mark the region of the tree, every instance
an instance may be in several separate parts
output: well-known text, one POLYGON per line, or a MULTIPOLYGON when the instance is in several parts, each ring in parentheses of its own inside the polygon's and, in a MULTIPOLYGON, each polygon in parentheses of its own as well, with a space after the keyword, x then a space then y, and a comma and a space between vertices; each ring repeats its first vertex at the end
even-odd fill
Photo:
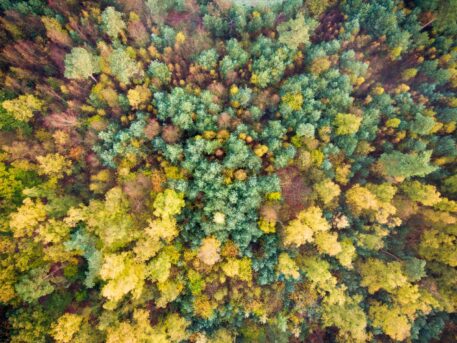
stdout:
POLYGON ((33 234, 38 225, 46 220, 47 214, 46 208, 44 204, 39 200, 34 201, 29 198, 25 198, 22 205, 15 212, 10 215, 10 220, 9 224, 13 232, 13 235, 17 238, 34 235, 33 234))
POLYGON ((110 54, 109 59, 109 64, 111 71, 116 78, 121 82, 127 85, 130 84, 130 79, 141 72, 134 58, 123 48, 117 48, 110 54))
POLYGON ((328 7, 332 6, 335 1, 333 0, 309 0, 305 2, 306 6, 313 16, 317 17, 324 13, 328 7))
POLYGON ((426 206, 433 206, 441 201, 440 193, 435 189, 437 188, 431 185, 427 185, 423 184, 416 180, 408 182, 402 184, 402 190, 408 195, 411 200, 420 202, 426 206))
POLYGON ((437 5, 436 24, 435 22, 434 27, 438 30, 444 32, 450 32, 454 33, 457 32, 457 26, 456 22, 457 16, 457 5, 454 1, 450 0, 445 0, 443 1, 432 1, 432 3, 436 3, 437 5))
POLYGON ((56 341, 60 343, 68 343, 72 341, 72 339, 78 331, 80 327, 83 320, 83 317, 77 314, 65 313, 63 316, 59 317, 58 321, 53 325, 51 334, 56 341))
POLYGON ((72 46, 72 41, 70 36, 67 31, 63 29, 59 22, 55 18, 45 17, 41 17, 42 21, 46 28, 48 38, 57 43, 63 46, 70 47, 72 46))
POLYGON ((18 294, 21 299, 29 303, 32 303, 36 301, 40 298, 53 292, 55 288, 51 283, 48 274, 49 270, 49 266, 42 266, 31 270, 25 275, 23 275, 15 286, 16 293, 18 294))
POLYGON ((71 174, 71 167, 72 163, 61 155, 56 153, 57 154, 49 154, 45 156, 38 156, 37 159, 39 166, 38 173, 41 175, 47 175, 52 176, 59 178, 66 174, 68 175, 71 174))
POLYGON ((179 10, 184 10, 184 2, 181 0, 147 0, 146 5, 157 22, 162 23, 168 11, 172 9, 179 10))
POLYGON ((414 155, 412 154, 407 154, 397 151, 390 153, 383 153, 378 161, 382 168, 384 173, 388 176, 395 177, 403 177, 408 178, 414 176, 425 176, 433 172, 438 169, 437 167, 429 164, 432 152, 433 151, 425 151, 414 155))
POLYGON ((147 87, 143 86, 137 86, 134 88, 129 90, 127 96, 128 99, 130 104, 133 108, 137 109, 142 105, 146 105, 149 101, 152 95, 150 90, 147 87))
POLYGON ((115 10, 114 7, 109 6, 103 11, 102 16, 103 26, 105 31, 113 40, 118 38, 119 34, 122 34, 125 29, 126 29, 126 25, 122 18, 122 13, 115 10))
POLYGON ((300 276, 299 269, 297 265, 293 259, 286 253, 281 253, 279 256, 277 268, 278 273, 283 275, 288 278, 298 279, 300 276))
POLYGON ((65 72, 64 74, 66 78, 81 80, 87 79, 89 77, 96 81, 93 75, 100 72, 100 62, 99 57, 93 54, 86 49, 81 47, 77 47, 72 49, 70 53, 65 56, 65 72))
POLYGON ((35 112, 43 110, 44 105, 43 101, 30 94, 25 94, 27 95, 22 95, 15 99, 11 100, 7 100, 2 102, 2 107, 9 113, 17 120, 26 122, 33 118, 35 112))
POLYGON ((204 51, 199 54, 196 60, 197 64, 207 71, 214 70, 216 69, 219 57, 219 54, 218 54, 216 49, 210 49, 204 51))
POLYGON ((331 256, 335 256, 342 252, 342 248, 340 243, 338 241, 338 235, 335 233, 331 233, 326 231, 322 231, 315 234, 315 243, 318 247, 318 251, 322 254, 327 254, 331 256))
POLYGON ((101 294, 108 299, 111 303, 115 304, 121 300, 125 295, 131 292, 135 298, 139 298, 143 289, 146 277, 146 272, 144 264, 136 263, 131 253, 126 252, 118 254, 111 254, 104 257, 104 261, 100 271, 100 275, 103 280, 108 282, 103 286, 101 294))
POLYGON ((203 240, 198 253, 198 258, 204 263, 210 266, 214 265, 216 263, 220 260, 220 242, 216 239, 213 237, 208 237, 203 240))
POLYGON ((320 199, 325 205, 330 204, 334 199, 340 195, 341 191, 339 186, 330 180, 328 179, 323 181, 322 181, 314 186, 314 188, 320 199))
POLYGON ((368 339, 366 331, 367 323, 367 317, 364 311, 359 304, 360 301, 358 297, 351 298, 349 297, 345 297, 345 301, 341 304, 329 304, 325 302, 323 306, 323 325, 327 327, 336 326, 339 330, 338 337, 343 341, 348 341, 363 342, 368 339))
POLYGON ((331 67, 331 63, 327 56, 322 56, 324 57, 319 57, 313 60, 311 64, 310 69, 311 73, 314 74, 318 75, 326 71, 331 67))
POLYGON ((362 119, 352 114, 348 114, 338 113, 335 119, 334 123, 336 127, 336 134, 339 135, 347 135, 354 134, 359 130, 362 119))
POLYGON ((371 306, 369 312, 369 316, 372 318, 374 327, 380 327, 387 335, 393 339, 398 341, 402 341, 409 337, 410 335, 411 326, 409 322, 407 317, 397 308, 389 308, 388 305, 376 303, 376 304, 371 306))
POLYGON ((306 18, 300 14, 296 19, 292 19, 279 25, 277 29, 279 33, 279 42, 284 44, 291 48, 296 49, 300 44, 307 45, 309 41, 311 34, 317 25, 316 21, 310 18, 306 18))
POLYGON ((453 267, 457 267, 457 253, 454 248, 457 241, 457 234, 451 230, 428 229, 423 233, 419 247, 419 252, 421 256, 428 260, 434 261, 438 261, 453 267))
POLYGON ((149 66, 148 71, 148 72, 151 76, 156 78, 162 82, 165 83, 169 83, 171 80, 171 73, 168 68, 166 64, 158 61, 152 61, 149 66))
POLYGON ((251 260, 246 257, 245 258, 239 259, 231 258, 226 261, 223 265, 222 263, 222 269, 227 276, 231 278, 237 278, 243 281, 250 282, 252 279, 252 275, 251 260))
POLYGON ((404 275, 401 262, 390 262, 386 263, 378 259, 369 259, 360 265, 360 273, 362 277, 361 285, 364 287, 368 287, 368 292, 372 294, 381 289, 383 289, 390 293, 394 292, 397 288, 407 284, 407 277, 404 275))
POLYGON ((179 214, 181 210, 184 206, 185 202, 183 199, 183 194, 175 191, 171 189, 166 189, 165 191, 158 194, 155 199, 153 204, 154 212, 155 216, 164 218, 173 216, 179 214))
POLYGON ((311 207, 299 213, 296 219, 292 220, 284 229, 284 244, 287 246, 294 246, 298 247, 308 242, 312 242, 314 240, 313 235, 315 232, 326 231, 330 229, 330 226, 326 220, 322 216, 322 211, 317 207, 311 207))

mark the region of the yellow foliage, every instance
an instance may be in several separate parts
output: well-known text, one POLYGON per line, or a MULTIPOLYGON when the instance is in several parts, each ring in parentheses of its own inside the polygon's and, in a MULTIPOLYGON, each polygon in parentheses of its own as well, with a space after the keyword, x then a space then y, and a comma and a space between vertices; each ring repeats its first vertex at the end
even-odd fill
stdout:
POLYGON ((133 250, 135 254, 137 261, 144 262, 148 260, 152 257, 156 255, 158 251, 162 248, 163 245, 158 237, 153 236, 146 234, 141 237, 137 242, 133 250))
POLYGON ((374 305, 370 306, 369 313, 370 318, 373 322, 373 326, 381 328, 383 332, 393 339, 398 341, 402 341, 409 337, 410 335, 411 326, 406 316, 402 314, 400 309, 395 307, 390 309, 387 305, 376 302, 374 305))
POLYGON ((160 298, 156 301, 157 307, 160 308, 164 308, 169 302, 173 301, 177 298, 184 288, 184 286, 181 282, 177 281, 174 281, 168 280, 162 283, 158 283, 158 288, 161 294, 160 298))
POLYGON ((324 154, 319 150, 314 150, 310 152, 311 156, 312 163, 319 167, 320 166, 321 166, 324 160, 324 154))
POLYGON ((186 330, 190 323, 186 319, 175 313, 171 313, 173 314, 168 315, 165 320, 161 326, 162 331, 164 331, 167 335, 169 340, 174 343, 179 343, 189 338, 189 334, 186 330))
POLYGON ((329 69, 331 65, 331 63, 327 56, 322 56, 324 57, 319 57, 313 60, 310 68, 310 72, 317 75, 329 69))
POLYGON ((313 242, 313 233, 321 231, 326 231, 330 229, 330 225, 322 216, 322 211, 317 207, 311 207, 307 209, 302 211, 301 211, 295 220, 290 221, 288 225, 284 228, 284 243, 287 247, 293 245, 298 247, 308 242, 313 242))
POLYGON ((273 221, 264 219, 260 219, 258 222, 259 228, 265 233, 272 233, 276 232, 276 221, 273 221))
POLYGON ((139 108, 142 105, 146 105, 147 103, 150 99, 152 95, 150 90, 145 86, 141 86, 139 85, 134 88, 129 90, 127 94, 127 97, 131 106, 135 109, 139 108))
POLYGON ((404 286, 407 282, 407 277, 403 274, 401 262, 390 262, 386 263, 378 259, 370 258, 360 266, 359 270, 362 277, 361 286, 368 287, 368 291, 371 295, 380 289, 384 289, 388 292, 392 292, 399 287, 404 286))
POLYGON ((396 47, 392 49, 389 55, 392 60, 394 60, 398 58, 401 54, 403 49, 401 48, 403 47, 396 47))
POLYGON ((175 39, 178 44, 183 44, 186 39, 186 38, 185 34, 181 31, 177 33, 175 39))
POLYGON ((399 219, 390 217, 397 212, 395 207, 388 202, 384 202, 373 193, 370 190, 380 194, 381 198, 388 199, 395 194, 395 188, 386 184, 387 185, 371 185, 370 188, 357 185, 354 186, 346 192, 346 202, 351 210, 356 215, 367 214, 370 219, 378 222, 382 224, 388 224, 392 226, 400 225, 399 219))
POLYGON ((79 315, 70 313, 66 313, 60 317, 56 323, 52 325, 51 334, 55 340, 59 343, 67 343, 71 342, 73 337, 78 331, 82 323, 83 317, 79 315))
POLYGON ((238 89, 237 85, 233 84, 235 85, 232 85, 230 89, 230 93, 232 96, 236 95, 239 91, 239 87, 238 89))
POLYGON ((57 243, 61 242, 68 236, 70 232, 70 228, 65 222, 61 221, 52 218, 47 221, 39 226, 38 231, 39 235, 35 239, 47 244, 52 243, 57 243))
POLYGON ((362 120, 362 118, 352 114, 348 114, 338 113, 335 118, 334 125, 335 123, 336 129, 336 134, 339 135, 347 135, 354 134, 359 130, 362 120))
POLYGON ((282 274, 287 277, 293 278, 294 279, 298 279, 300 276, 299 269, 295 261, 286 253, 281 253, 279 257, 278 262, 277 269, 278 273, 282 274))
POLYGON ((118 95, 116 91, 112 88, 105 88, 100 91, 100 93, 101 97, 105 100, 110 107, 116 107, 119 105, 118 102, 118 95))
POLYGON ((320 182, 321 183, 316 184, 314 188, 322 202, 326 205, 331 203, 333 199, 340 195, 341 192, 340 187, 329 179, 324 180, 320 182))
POLYGON ((369 183, 366 187, 369 191, 373 193, 378 199, 379 200, 383 202, 391 202, 397 191, 396 187, 388 183, 377 184, 373 184, 369 183))
POLYGON ((266 199, 271 200, 281 200, 281 193, 279 192, 270 192, 272 193, 267 193, 266 198, 266 199))
POLYGON ((154 201, 153 205, 154 211, 154 215, 158 217, 166 217, 173 216, 180 213, 183 206, 184 208, 185 203, 183 199, 184 195, 175 191, 171 189, 167 189, 163 192, 159 193, 154 201))
POLYGON ((7 100, 2 103, 3 108, 14 117, 17 121, 23 121, 28 122, 33 116, 33 112, 37 111, 41 111, 43 108, 44 102, 34 96, 30 94, 25 94, 27 95, 22 95, 15 99, 11 100, 7 100))
POLYGON ((149 262, 147 266, 147 278, 155 282, 156 281, 160 283, 167 281, 170 275, 170 271, 172 266, 172 262, 170 257, 167 253, 161 252, 160 254, 149 262))
POLYGON ((353 298, 346 296, 343 304, 330 304, 324 303, 323 308, 323 322, 326 327, 336 326, 339 330, 338 334, 339 342, 366 342, 368 338, 366 332, 367 320, 365 312, 359 305, 360 299, 355 297, 353 298))
MULTIPOLYGON (((226 329, 222 328, 223 329, 219 329, 208 339, 208 343, 232 343, 235 341, 235 337, 226 329)), ((253 14, 254 15, 255 11, 253 14)))
POLYGON ((418 285, 405 284, 405 285, 397 289, 394 296, 394 300, 396 305, 400 307, 402 312, 412 321, 416 319, 417 313, 420 311, 421 314, 427 314, 431 312, 433 306, 438 307, 438 303, 429 293, 425 291, 421 291, 418 285))
POLYGON ((326 261, 317 256, 305 256, 298 260, 299 267, 306 273, 306 276, 319 291, 326 291, 334 289, 336 287, 337 281, 335 277, 331 274, 330 269, 330 264, 326 261))
POLYGON ((254 148, 254 152, 257 156, 261 157, 267 153, 268 151, 268 147, 265 145, 260 145, 254 148))
POLYGON ((225 224, 225 214, 221 212, 215 212, 213 218, 213 222, 216 224, 222 225, 225 224))
POLYGON ((322 231, 315 234, 315 243, 317 246, 320 253, 324 253, 329 255, 334 256, 338 254, 342 251, 342 247, 338 241, 338 235, 335 233, 331 233, 326 231, 322 231))
POLYGON ((426 206, 433 206, 441 201, 441 194, 437 191, 436 186, 423 184, 418 181, 410 181, 412 182, 403 183, 401 187, 411 200, 419 202, 426 206))
POLYGON ((15 238, 20 238, 26 236, 31 236, 34 232, 38 224, 46 219, 46 209, 44 204, 39 200, 34 201, 27 197, 23 202, 22 206, 18 208, 17 212, 11 214, 9 223, 12 230, 15 238))
POLYGON ((212 303, 207 296, 203 295, 202 296, 196 297, 193 304, 194 310, 195 313, 199 316, 206 319, 209 319, 213 314, 215 307, 212 303))
POLYGON ((226 263, 222 264, 222 269, 227 276, 233 278, 237 278, 243 281, 251 281, 252 277, 251 261, 247 256, 242 259, 229 258, 226 263))
POLYGON ((343 239, 340 243, 341 247, 341 251, 336 255, 336 257, 343 266, 349 269, 353 269, 352 262, 353 260, 356 256, 356 250, 353 244, 350 239, 346 238, 347 239, 343 239))
POLYGON ((164 216, 164 217, 149 221, 149 226, 144 231, 153 239, 158 239, 156 240, 162 239, 167 242, 171 242, 175 238, 176 238, 179 233, 176 221, 173 217, 164 216))
POLYGON ((386 121, 386 127, 396 128, 400 125, 401 121, 400 119, 396 118, 392 118, 386 121))
POLYGON ((140 309, 134 311, 133 316, 133 323, 126 321, 120 323, 114 326, 110 324, 107 328, 107 332, 106 343, 140 343, 144 342, 157 343, 168 343, 172 342, 167 335, 166 330, 161 330, 151 327, 149 317, 149 311, 140 309))
POLYGON ((293 110, 299 111, 301 109, 304 99, 302 94, 300 93, 287 93, 282 97, 282 101, 293 110))
POLYGON ((54 176, 59 178, 63 176, 63 174, 67 174, 67 175, 71 174, 71 167, 72 163, 60 154, 56 153, 54 154, 48 154, 44 156, 38 156, 37 160, 39 164, 38 169, 38 174, 43 175, 54 176))
POLYGON ((349 176, 351 167, 349 164, 342 164, 344 165, 339 165, 336 167, 335 174, 335 180, 339 183, 343 185, 345 185, 347 184, 349 180, 349 176))
POLYGON ((104 261, 100 271, 100 275, 103 280, 108 282, 102 287, 102 295, 115 303, 122 299, 123 296, 131 292, 135 298, 139 298, 143 289, 145 278, 146 277, 144 264, 136 263, 131 253, 125 252, 120 254, 110 254, 104 257, 104 261))

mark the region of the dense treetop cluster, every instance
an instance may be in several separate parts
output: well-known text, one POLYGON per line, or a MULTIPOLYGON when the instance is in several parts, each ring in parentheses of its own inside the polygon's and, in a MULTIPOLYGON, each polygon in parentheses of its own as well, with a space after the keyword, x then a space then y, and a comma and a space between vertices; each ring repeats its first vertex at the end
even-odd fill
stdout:
POLYGON ((38 0, 22 1, 0 0, 0 342, 112 343, 347 342, 454 342, 457 336, 457 0, 309 0, 267 1, 205 0, 38 0))

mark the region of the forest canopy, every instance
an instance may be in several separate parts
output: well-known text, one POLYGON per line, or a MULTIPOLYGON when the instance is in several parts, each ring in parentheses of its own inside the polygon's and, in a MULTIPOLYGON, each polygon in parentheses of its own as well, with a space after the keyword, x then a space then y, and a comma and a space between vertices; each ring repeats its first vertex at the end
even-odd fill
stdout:
POLYGON ((0 1, 0 342, 24 343, 74 343, 387 342, 456 342, 457 332, 457 0, 291 0, 287 1, 203 0, 106 0, 96 1, 52 0, 0 1))

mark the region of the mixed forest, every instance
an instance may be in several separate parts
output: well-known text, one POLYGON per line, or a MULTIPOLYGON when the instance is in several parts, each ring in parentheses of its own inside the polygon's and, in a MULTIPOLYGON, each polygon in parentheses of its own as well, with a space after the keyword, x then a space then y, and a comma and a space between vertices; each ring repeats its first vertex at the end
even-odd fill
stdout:
POLYGON ((290 0, 286 1, 192 0, 0 0, 0 342, 25 343, 93 343, 370 342, 457 342, 457 0, 290 0))

